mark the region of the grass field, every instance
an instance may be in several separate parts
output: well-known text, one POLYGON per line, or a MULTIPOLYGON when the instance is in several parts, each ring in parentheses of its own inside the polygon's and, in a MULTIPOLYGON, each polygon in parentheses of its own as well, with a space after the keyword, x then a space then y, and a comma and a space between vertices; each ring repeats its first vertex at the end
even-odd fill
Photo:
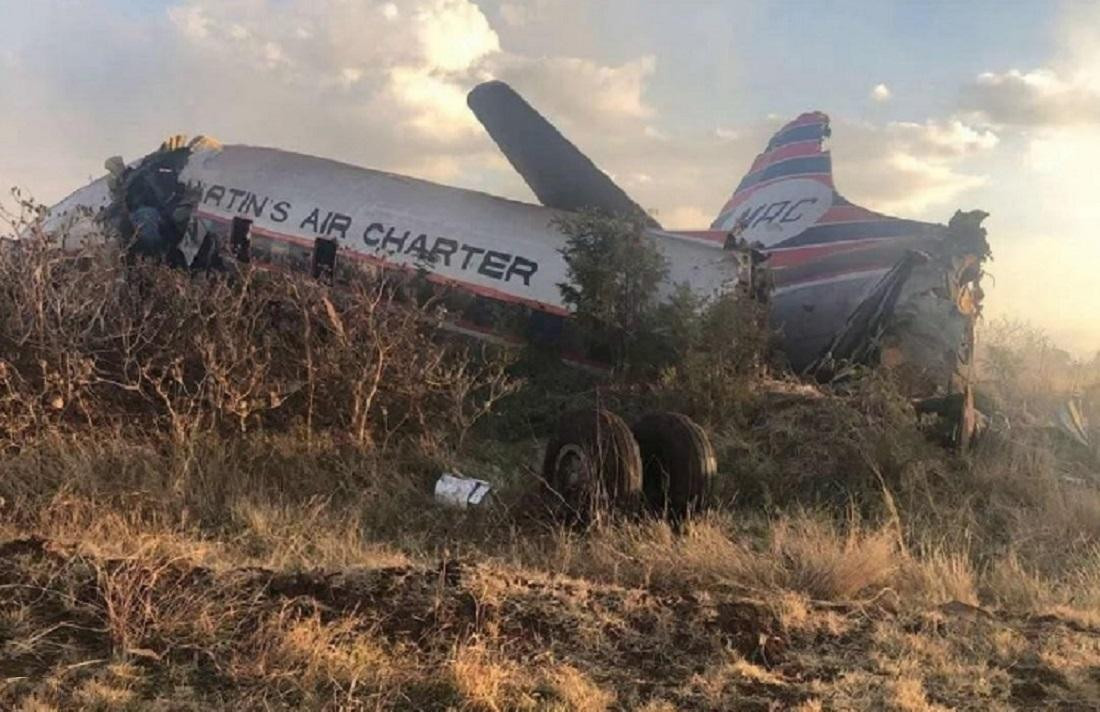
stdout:
MULTIPOLYGON (((961 457, 935 446, 888 379, 872 374, 832 388, 811 387, 767 368, 715 386, 706 373, 655 384, 609 384, 435 338, 436 312, 396 307, 392 291, 361 286, 339 295, 296 278, 258 273, 231 283, 127 267, 109 257, 63 256, 44 249, 1 253, 0 280, 0 707, 7 709, 384 709, 575 710, 1090 709, 1100 707, 1100 499, 1096 461, 1020 415, 961 457), (630 416, 657 405, 697 410, 719 453, 714 507, 677 526, 651 517, 611 513, 585 528, 558 518, 538 479, 542 448, 560 411, 598 401, 630 416), (433 503, 432 483, 446 469, 491 480, 497 493, 491 505, 463 512, 433 503)), ((1051 374, 1031 368, 1035 352, 1000 334, 995 396, 1012 408, 1037 410, 1051 374)), ((1100 374, 1078 363, 1076 379, 1100 374)))

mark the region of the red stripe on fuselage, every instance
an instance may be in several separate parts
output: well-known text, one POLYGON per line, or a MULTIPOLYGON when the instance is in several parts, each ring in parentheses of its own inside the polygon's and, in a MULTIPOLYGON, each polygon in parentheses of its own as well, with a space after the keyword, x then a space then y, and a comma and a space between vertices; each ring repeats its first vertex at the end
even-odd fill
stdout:
MULTIPOLYGON (((768 255, 766 266, 771 269, 781 269, 800 265, 814 260, 843 252, 857 250, 867 245, 892 238, 879 237, 845 241, 839 241, 822 244, 773 249, 760 251, 768 255)), ((726 231, 674 231, 675 234, 715 243, 724 243, 727 235, 726 231)))
POLYGON ((863 247, 889 238, 873 238, 857 240, 846 241, 773 250, 769 252, 769 258, 765 265, 772 269, 779 269, 801 265, 818 259, 845 252, 858 250, 863 247))

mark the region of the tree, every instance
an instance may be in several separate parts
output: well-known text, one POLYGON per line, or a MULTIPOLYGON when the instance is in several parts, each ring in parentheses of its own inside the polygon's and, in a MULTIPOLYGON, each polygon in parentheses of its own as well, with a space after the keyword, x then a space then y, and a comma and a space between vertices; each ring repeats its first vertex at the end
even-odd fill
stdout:
POLYGON ((569 282, 558 284, 565 303, 574 309, 576 318, 595 352, 617 366, 629 366, 656 346, 652 326, 658 307, 658 289, 668 273, 667 261, 657 248, 652 238, 645 236, 645 224, 639 218, 610 216, 594 211, 585 211, 559 218, 555 224, 566 236, 566 246, 560 250, 566 262, 569 282))

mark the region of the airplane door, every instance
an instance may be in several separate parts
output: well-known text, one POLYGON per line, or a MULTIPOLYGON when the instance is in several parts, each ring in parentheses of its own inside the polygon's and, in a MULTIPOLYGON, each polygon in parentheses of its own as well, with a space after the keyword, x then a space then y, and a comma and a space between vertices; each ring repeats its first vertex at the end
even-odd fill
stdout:
POLYGON ((315 239, 312 257, 312 277, 326 281, 331 281, 334 275, 337 252, 337 241, 334 239, 320 238, 315 239))
POLYGON ((250 261, 251 249, 251 235, 252 221, 244 218, 234 217, 232 221, 230 233, 230 246, 236 260, 246 263, 250 261))

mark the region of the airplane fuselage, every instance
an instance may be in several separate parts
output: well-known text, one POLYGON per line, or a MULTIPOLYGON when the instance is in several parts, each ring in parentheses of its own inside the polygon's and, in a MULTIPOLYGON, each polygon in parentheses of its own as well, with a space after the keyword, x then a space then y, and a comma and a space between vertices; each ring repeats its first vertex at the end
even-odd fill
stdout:
MULTIPOLYGON (((194 151, 180 174, 180 180, 198 191, 199 201, 193 216, 213 232, 225 235, 233 219, 247 219, 259 252, 275 259, 282 255, 308 259, 322 239, 336 244, 338 257, 388 269, 423 270, 429 280, 481 296, 560 316, 570 313, 559 286, 570 281, 562 251, 568 240, 556 225, 562 211, 316 157, 268 148, 231 145, 194 151)), ((843 279, 808 280, 789 287, 780 285, 772 298, 772 324, 781 332, 786 353, 796 368, 811 362, 844 324, 848 315, 894 261, 909 247, 908 241, 891 241, 863 254, 890 251, 886 258, 872 260, 871 270, 852 272, 854 252, 838 255, 848 273, 843 279)), ((675 285, 686 284, 702 298, 730 291, 745 280, 751 260, 747 250, 724 248, 724 230, 677 232, 651 228, 645 232, 667 259, 668 274, 657 296, 667 295, 675 285)), ((58 228, 77 206, 99 209, 109 202, 106 177, 77 191, 52 209, 46 226, 58 228)), ((804 196, 800 202, 785 198, 786 212, 771 207, 781 224, 760 226, 769 237, 800 229, 819 216, 804 196)), ((807 264, 814 274, 828 272, 827 257, 807 264)), ((73 225, 70 235, 87 231, 73 225)))
MULTIPOLYGON (((478 294, 560 314, 568 312, 558 285, 568 281, 567 265, 561 252, 568 238, 555 226, 561 211, 319 158, 272 149, 241 146, 230 146, 194 154, 181 174, 182 181, 198 189, 201 195, 195 217, 221 226, 236 218, 250 219, 254 236, 270 241, 273 250, 312 249, 318 239, 335 240, 342 256, 385 267, 426 270, 430 278, 478 294)), ((744 256, 711 241, 652 229, 648 233, 668 260, 669 273, 663 290, 684 282, 702 296, 717 294, 736 285, 744 256)))

